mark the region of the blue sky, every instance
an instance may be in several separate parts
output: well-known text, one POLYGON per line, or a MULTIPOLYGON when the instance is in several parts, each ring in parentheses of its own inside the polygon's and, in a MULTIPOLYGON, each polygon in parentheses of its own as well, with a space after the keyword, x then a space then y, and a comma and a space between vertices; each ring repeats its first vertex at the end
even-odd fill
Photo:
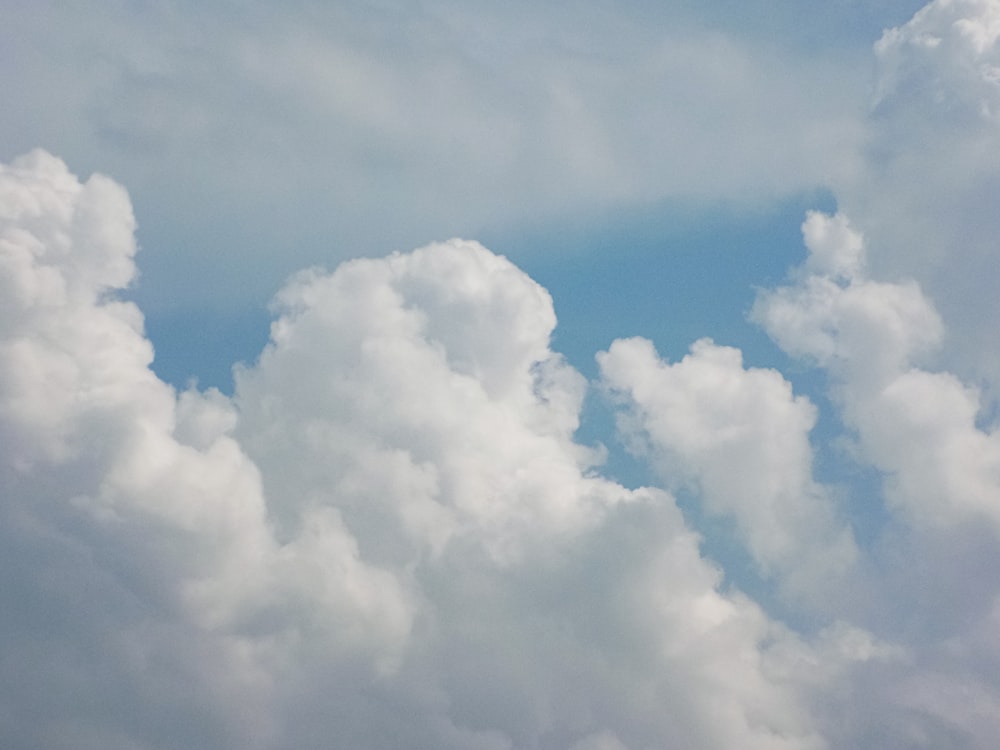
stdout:
POLYGON ((265 2, 0 2, 0 627, 0 745, 12 748, 397 748, 624 750, 655 748, 992 748, 1000 729, 1000 457, 997 239, 1000 228, 1000 3, 996 0, 649 3, 265 2))

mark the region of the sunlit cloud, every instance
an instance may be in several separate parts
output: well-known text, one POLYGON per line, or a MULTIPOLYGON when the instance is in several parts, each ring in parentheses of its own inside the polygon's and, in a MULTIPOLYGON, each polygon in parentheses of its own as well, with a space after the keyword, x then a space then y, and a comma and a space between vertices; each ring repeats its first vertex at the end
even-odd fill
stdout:
MULTIPOLYGON (((853 68, 831 98, 810 87, 838 70, 825 60, 773 81, 795 45, 763 51, 760 32, 710 31, 682 12, 683 29, 656 40, 629 14, 606 18, 604 47, 585 23, 535 36, 498 11, 491 18, 433 6, 412 13, 309 8, 307 23, 258 9, 208 49, 187 33, 218 11, 165 12, 165 28, 129 15, 97 14, 86 22, 118 35, 98 66, 66 74, 88 82, 65 106, 86 113, 82 135, 70 119, 39 131, 70 153, 31 150, 0 167, 0 741, 9 748, 397 748, 623 750, 669 747, 819 750, 843 747, 992 747, 1000 731, 1000 583, 1000 440, 995 417, 994 297, 967 297, 969 288, 993 283, 995 164, 998 2, 937 0, 875 43, 875 105, 855 108, 853 68), (357 196, 362 215, 392 219, 395 205, 507 222, 539 214, 683 194, 710 201, 757 200, 826 183, 840 206, 804 215, 801 253, 784 278, 758 285, 746 328, 768 336, 773 360, 764 367, 738 341, 698 337, 676 357, 640 334, 596 345, 592 380, 557 347, 559 300, 514 261, 472 240, 455 239, 346 260, 340 251, 274 285, 265 346, 233 369, 232 389, 169 383, 158 375, 141 305, 130 298, 146 251, 138 252, 149 177, 123 155, 133 149, 181 164, 164 186, 202 175, 234 206, 302 189, 305 218, 320 204, 315 182, 295 183, 317 164, 346 164, 325 196, 357 196), (139 192, 97 170, 83 180, 71 170, 104 158, 137 178, 139 192), (516 208, 471 187, 475 174, 508 196, 529 183, 516 208), (280 142, 281 112, 313 135, 298 145, 280 142), (221 142, 237 111, 245 121, 244 144, 221 142), (278 151, 240 165, 240 153, 264 151, 271 137, 278 151), (445 176, 416 188, 431 163, 445 176), (519 46, 500 55, 497 28, 519 46), (253 180, 288 158, 271 183, 253 180), (640 468, 631 475, 612 466, 626 457, 640 468), (399 181, 378 205, 386 173, 399 181), (719 169, 698 172, 714 147, 719 169), (219 60, 221 78, 197 80, 219 60), (640 100, 657 80, 664 95, 640 100), (326 138, 323 124, 351 124, 326 138), (395 55, 376 61, 390 36, 395 55), (609 418, 595 438, 594 412, 609 418)), ((297 265, 294 231, 274 220, 297 265)), ((725 269, 706 268, 702 283, 711 290, 725 269)), ((26 80, 49 68, 30 54, 26 80)), ((235 269, 241 258, 230 246, 217 256, 235 269)), ((230 219, 231 205, 196 209, 230 219)), ((177 276, 197 272, 177 254, 177 276)), ((18 29, 39 22, 22 10, 18 29)))

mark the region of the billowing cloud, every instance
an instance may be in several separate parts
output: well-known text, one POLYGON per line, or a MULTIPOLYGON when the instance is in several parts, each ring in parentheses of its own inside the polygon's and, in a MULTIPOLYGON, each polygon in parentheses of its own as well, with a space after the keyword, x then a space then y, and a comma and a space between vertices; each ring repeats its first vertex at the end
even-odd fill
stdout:
POLYGON ((599 360, 606 385, 632 408, 623 413, 620 426, 631 441, 638 441, 640 450, 649 451, 666 483, 677 486, 694 483, 708 512, 734 519, 754 561, 766 576, 782 575, 789 594, 822 596, 816 584, 841 579, 855 561, 856 551, 850 530, 839 521, 828 493, 812 479, 812 451, 807 437, 816 420, 816 410, 805 398, 793 396, 791 385, 776 371, 743 367, 740 350, 718 346, 709 340, 696 341, 687 357, 673 365, 662 362, 646 339, 619 340, 599 360))
POLYGON ((180 399, 148 369, 153 350, 142 334, 142 316, 134 306, 113 298, 134 273, 131 207, 122 188, 98 175, 81 185, 57 159, 38 151, 3 169, 2 249, 5 311, 2 350, 2 428, 6 568, 19 595, 5 604, 4 701, 17 716, 40 712, 53 718, 31 728, 17 721, 11 729, 29 733, 16 742, 60 747, 119 746, 142 742, 183 746, 199 735, 222 737, 266 730, 266 717, 255 704, 273 681, 260 666, 266 651, 280 663, 291 633, 285 612, 308 610, 341 635, 327 642, 336 651, 389 654, 410 628, 413 607, 401 582, 358 559, 356 544, 334 514, 310 516, 294 541, 278 546, 270 527, 259 472, 227 432, 233 421, 232 409, 218 393, 185 393, 180 399), (189 717, 203 705, 218 716, 201 726, 178 718, 183 731, 153 738, 162 717, 151 710, 158 700, 189 717), (271 643, 243 636, 270 620, 271 643))
POLYGON ((1000 381, 1000 364, 992 323, 1000 314, 994 290, 999 282, 995 258, 1000 227, 996 205, 1000 184, 1000 7, 996 0, 934 0, 903 25, 887 30, 875 46, 876 80, 873 104, 868 120, 868 141, 853 178, 835 183, 839 207, 862 227, 869 239, 872 269, 882 276, 916 278, 940 312, 950 331, 943 351, 964 376, 989 389, 988 398, 996 399, 995 384, 1000 381))
POLYGON ((853 460, 876 468, 882 481, 882 497, 892 514, 892 524, 869 554, 875 569, 868 579, 878 593, 865 607, 878 628, 900 629, 899 642, 907 645, 918 668, 883 673, 893 686, 872 700, 886 711, 864 731, 911 748, 945 743, 985 748, 998 728, 995 708, 1000 698, 1000 686, 980 675, 977 663, 996 663, 1000 648, 991 624, 1000 592, 990 571, 1000 560, 1000 435, 995 426, 984 426, 979 393, 952 373, 921 368, 943 337, 940 317, 914 281, 874 281, 867 273, 864 240, 843 215, 810 214, 803 225, 809 260, 792 274, 790 285, 761 292, 752 314, 787 353, 825 369, 831 378, 831 394, 850 433, 853 460), (973 698, 960 708, 950 697, 958 686, 973 698))
POLYGON ((835 379, 834 392, 841 402, 848 425, 858 432, 861 454, 890 477, 888 500, 904 506, 922 522, 947 521, 969 514, 1000 522, 1000 433, 979 429, 980 395, 951 373, 919 369, 920 357, 941 343, 942 329, 938 315, 915 282, 874 282, 865 274, 862 237, 842 217, 812 213, 803 226, 810 257, 796 284, 763 294, 753 313, 782 348, 797 357, 807 357, 829 370, 835 379))
MULTIPOLYGON (((879 80, 866 151, 852 148, 861 120, 821 88, 803 120, 783 122, 782 85, 763 87, 789 50, 762 56, 755 40, 699 30, 695 40, 649 38, 629 19, 608 20, 602 50, 620 54, 621 66, 600 63, 583 28, 567 27, 555 48, 523 35, 508 56, 461 13, 435 7, 381 21, 309 5, 309 23, 279 23, 260 9, 210 50, 185 33, 130 37, 136 18, 111 14, 88 19, 118 40, 63 104, 95 129, 73 137, 168 159, 187 178, 209 170, 220 192, 238 182, 265 204, 294 182, 295 164, 255 191, 262 163, 239 163, 245 145, 221 143, 232 111, 248 112, 248 144, 276 144, 273 164, 309 151, 280 146, 286 113, 325 158, 347 165, 326 195, 358 197, 361 215, 386 216, 405 201, 377 186, 417 194, 407 211, 440 205, 481 220, 503 201, 464 195, 474 173, 535 207, 673 191, 731 196, 750 185, 766 193, 834 174, 841 213, 808 213, 802 229, 808 255, 780 286, 760 290, 751 317, 796 364, 821 372, 808 396, 737 348, 702 338, 674 362, 644 338, 619 339, 598 355, 601 381, 589 384, 552 346, 556 315, 549 293, 508 259, 462 239, 297 273, 275 296, 269 341, 255 361, 236 367, 233 392, 169 386, 155 375, 141 311, 122 294, 135 279, 136 225, 126 190, 101 174, 80 182, 58 158, 37 150, 0 169, 0 745, 13 748, 368 748, 634 750, 665 747, 823 750, 841 747, 992 748, 1000 731, 1000 585, 1000 437, 993 416, 992 299, 968 292, 993 280, 997 2, 937 0, 876 45, 879 80), (628 487, 602 474, 602 459, 623 447, 584 445, 578 434, 586 398, 607 397, 623 444, 650 467, 658 487, 628 487), (719 140, 692 136, 720 116, 751 125, 718 156, 719 172, 693 169, 719 140), (419 192, 412 177, 445 153, 441 177, 419 192), (396 57, 377 61, 387 29, 398 31, 396 57), (656 100, 635 95, 656 80, 670 95, 656 100), (249 74, 257 99, 225 83, 249 74), (698 102, 699 124, 677 114, 684 101, 698 102), (845 470, 832 479, 813 468, 823 460, 845 470), (392 179, 372 179, 372 154, 392 179), (628 127, 611 115, 627 99, 628 127), (680 149, 662 133, 685 133, 680 149)), ((7 28, 32 28, 36 16, 20 10, 7 28)), ((179 30, 194 28, 190 16, 166 14, 179 30)), ((38 55, 26 57, 36 75, 49 69, 38 55)), ((49 135, 72 120, 45 117, 49 135)))
POLYGON ((585 382, 548 345, 555 319, 548 294, 509 262, 474 243, 454 242, 299 275, 279 294, 270 343, 256 364, 241 369, 232 399, 214 391, 176 393, 148 370, 152 355, 137 308, 114 297, 134 274, 131 208, 122 189, 100 175, 80 184, 55 157, 37 151, 3 169, 4 335, 2 349, 4 567, 3 735, 9 746, 88 747, 303 747, 342 741, 358 747, 641 747, 682 744, 691 747, 823 748, 807 692, 823 689, 857 654, 825 659, 823 642, 865 639, 863 632, 837 626, 815 641, 795 634, 738 591, 723 591, 721 570, 699 552, 699 539, 664 490, 623 488, 593 472, 596 452, 573 442, 585 382), (801 674, 801 660, 824 659, 827 678, 801 674))

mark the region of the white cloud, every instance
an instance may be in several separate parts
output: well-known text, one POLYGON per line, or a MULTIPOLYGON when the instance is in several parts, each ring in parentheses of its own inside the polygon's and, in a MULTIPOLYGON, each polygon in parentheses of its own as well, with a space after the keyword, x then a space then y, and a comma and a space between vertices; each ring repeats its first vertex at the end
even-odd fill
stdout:
POLYGON ((547 345, 555 320, 549 295, 513 265, 474 243, 454 241, 379 260, 357 260, 331 272, 305 271, 280 293, 271 342, 258 363, 240 371, 233 400, 215 391, 177 393, 154 377, 139 311, 113 294, 134 275, 131 209, 123 191, 103 176, 79 183, 59 160, 39 151, 0 172, 4 203, 0 239, 7 307, 0 350, 0 428, 3 432, 3 573, 2 732, 6 745, 64 748, 312 746, 335 736, 368 747, 497 748, 551 746, 823 748, 807 697, 830 681, 802 681, 787 656, 816 650, 739 593, 721 591, 722 571, 705 559, 670 495, 654 489, 628 490, 593 473, 594 452, 572 442, 585 383, 547 345))
POLYGON ((873 106, 869 118, 867 144, 853 178, 834 181, 839 207, 862 227, 870 241, 872 267, 878 276, 916 278, 940 312, 950 332, 943 354, 962 377, 989 387, 987 397, 996 399, 995 384, 1000 381, 1000 360, 991 323, 998 315, 996 239, 1000 232, 995 197, 1000 189, 1000 5, 994 0, 935 0, 905 24, 888 30, 875 46, 876 84, 873 106))
POLYGON ((842 404, 847 424, 857 432, 862 456, 890 476, 887 497, 922 522, 946 522, 971 515, 1000 522, 1000 434, 979 427, 980 394, 952 374, 919 369, 917 365, 942 339, 941 323, 933 307, 914 282, 875 282, 858 270, 845 278, 838 271, 846 263, 859 267, 863 238, 848 227, 845 218, 811 214, 803 226, 811 257, 794 285, 761 294, 753 313, 781 347, 794 356, 811 358, 835 376, 834 392, 842 404))
POLYGON ((909 747, 941 746, 987 747, 998 728, 995 709, 1000 690, 976 665, 995 662, 1000 652, 995 636, 979 636, 996 615, 990 610, 999 593, 991 573, 1000 552, 1000 432, 980 426, 980 394, 953 374, 922 369, 919 364, 942 339, 941 323, 933 307, 914 282, 877 282, 859 269, 848 275, 838 271, 847 264, 863 268, 864 241, 843 216, 810 215, 802 227, 811 258, 792 274, 791 285, 761 292, 752 314, 787 352, 825 367, 832 379, 831 392, 855 444, 853 459, 877 468, 882 478, 884 499, 891 513, 891 523, 869 552, 872 564, 868 584, 874 587, 873 601, 863 606, 879 631, 895 631, 907 650, 903 664, 868 671, 868 684, 879 687, 862 701, 878 708, 860 711, 854 732, 882 745, 909 747))
MULTIPOLYGON (((761 292, 753 316, 788 354, 827 371, 833 408, 851 433, 852 459, 876 468, 884 486, 851 504, 813 476, 815 406, 776 371, 746 365, 739 350, 703 339, 672 364, 643 339, 618 340, 601 357, 604 384, 616 394, 625 434, 646 451, 667 489, 682 488, 710 514, 729 519, 759 570, 783 588, 782 612, 815 624, 798 632, 731 584, 666 489, 628 489, 600 475, 600 452, 574 441, 588 384, 549 345, 556 319, 549 293, 503 257, 463 240, 297 274, 276 297, 271 341, 257 362, 239 369, 235 394, 173 389, 155 377, 140 310, 116 295, 134 279, 135 224, 125 191, 104 176, 78 181, 61 161, 39 150, 0 169, 0 739, 10 748, 283 748, 315 746, 614 750, 648 748, 990 747, 997 734, 1000 531, 1000 442, 973 379, 991 389, 995 151, 996 2, 937 1, 877 45, 881 83, 864 166, 851 157, 856 117, 822 87, 826 68, 805 66, 797 83, 771 85, 789 50, 762 56, 754 41, 715 33, 648 33, 627 19, 607 19, 597 46, 583 27, 566 26, 553 47, 517 18, 496 35, 457 9, 395 14, 392 22, 316 7, 282 25, 259 9, 206 45, 217 25, 162 10, 158 29, 116 7, 102 15, 76 6, 32 54, 24 98, 46 91, 45 106, 16 108, 10 143, 41 133, 142 178, 204 182, 236 205, 246 194, 266 205, 318 164, 346 164, 319 193, 391 224, 396 205, 416 214, 435 205, 482 222, 507 195, 538 211, 615 196, 787 190, 830 174, 867 233, 872 252, 844 215, 809 214, 802 228, 810 255, 781 288, 761 292), (879 534, 855 543, 846 509, 884 503, 887 520, 879 534), (95 29, 112 32, 93 66, 66 66, 63 49, 94 50, 95 29), (234 111, 245 115, 246 133, 228 141, 234 111), (966 354, 956 369, 940 365, 952 345, 966 354), (470 190, 469 174, 498 187, 495 195, 470 190), (717 144, 735 121, 742 136, 717 144), (388 33, 398 55, 380 58, 388 33), (305 148, 288 146, 287 121, 305 148)), ((4 33, 39 28, 34 11, 17 10, 4 33)))
POLYGON ((571 441, 585 388, 582 378, 547 348, 555 320, 549 295, 510 263, 475 244, 455 241, 380 260, 356 260, 329 274, 313 271, 300 275, 277 297, 281 315, 272 326, 272 342, 255 367, 238 372, 236 399, 242 415, 237 433, 263 471, 269 490, 302 507, 337 503, 355 527, 372 530, 361 542, 372 544, 375 555, 424 554, 439 549, 455 534, 468 534, 497 558, 520 557, 519 547, 527 537, 554 538, 590 527, 622 493, 602 480, 582 476, 589 453, 571 441))
MULTIPOLYGON (((131 207, 122 188, 98 175, 81 185, 58 159, 38 151, 0 171, 0 249, 6 305, 0 349, 0 433, 3 437, 4 516, 17 590, 32 590, 5 603, 4 610, 24 612, 9 619, 3 701, 31 714, 56 710, 52 721, 18 728, 27 743, 61 747, 116 746, 151 740, 161 719, 152 710, 157 694, 183 716, 205 704, 215 714, 204 730, 235 738, 267 728, 266 711, 240 728, 241 705, 254 706, 268 695, 272 678, 261 667, 265 653, 298 653, 291 635, 304 623, 294 621, 304 612, 314 612, 335 652, 371 652, 376 660, 387 658, 411 627, 411 605, 400 581, 360 561, 352 537, 335 518, 320 514, 304 519, 302 533, 279 547, 272 535, 257 470, 227 433, 232 421, 219 394, 185 394, 178 409, 174 392, 148 369, 153 350, 142 334, 142 316, 133 305, 115 300, 112 293, 134 275, 131 207), (88 691, 78 689, 92 680, 111 703, 88 711, 88 691), (34 706, 17 696, 18 681, 30 677, 38 687, 34 706), (113 700, 132 685, 138 693, 120 707, 113 700), (77 629, 94 628, 95 649, 77 629), (66 684, 49 698, 41 697, 62 681, 66 684), (169 675, 157 665, 162 660, 174 665, 169 675), (65 576, 79 591, 57 582, 65 576), (264 638, 247 639, 262 628, 264 638)), ((183 746, 183 734, 161 740, 183 746)))
POLYGON ((852 162, 859 136, 868 60, 861 48, 798 51, 767 37, 743 37, 726 28, 706 28, 681 7, 650 15, 642 7, 609 10, 590 2, 568 10, 554 6, 427 3, 417 7, 334 5, 303 1, 279 7, 251 2, 237 15, 215 6, 156 4, 139 12, 125 3, 66 3, 48 11, 33 5, 7 10, 0 45, 16 58, 1 78, 9 115, 0 126, 4 159, 40 144, 86 168, 106 170, 127 183, 142 211, 147 299, 168 310, 183 302, 205 307, 260 305, 288 273, 310 263, 412 247, 426 239, 514 226, 671 199, 760 204, 768 198, 813 189, 852 162), (178 257, 199 272, 178 276, 178 257), (232 236, 216 231, 221 219, 235 228, 232 236))
POLYGON ((923 8, 903 26, 888 29, 874 47, 879 64, 876 108, 911 108, 920 104, 933 105, 932 116, 965 117, 990 120, 1000 116, 997 106, 1000 95, 1000 68, 997 64, 996 42, 1000 36, 1000 6, 993 0, 936 0, 923 8))
POLYGON ((606 732, 598 734, 593 734, 574 744, 569 750, 628 750, 614 735, 606 732))
POLYGON ((780 575, 790 594, 812 597, 829 595, 816 590, 819 584, 838 582, 851 567, 857 553, 849 528, 836 518, 836 510, 827 491, 812 479, 812 451, 807 437, 816 420, 816 410, 806 398, 793 395, 791 386, 777 371, 743 367, 740 351, 702 339, 694 344, 689 355, 675 365, 660 361, 651 343, 640 338, 615 342, 609 351, 598 356, 604 381, 628 409, 619 426, 634 441, 647 448, 665 481, 674 487, 693 482, 708 513, 732 518, 751 556, 766 576, 780 575))

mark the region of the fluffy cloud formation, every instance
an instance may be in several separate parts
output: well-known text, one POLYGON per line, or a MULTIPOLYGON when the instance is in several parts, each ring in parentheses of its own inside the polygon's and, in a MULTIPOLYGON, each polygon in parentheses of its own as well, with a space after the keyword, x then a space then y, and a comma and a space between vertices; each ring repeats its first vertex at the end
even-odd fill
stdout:
POLYGON ((619 498, 620 489, 580 474, 588 459, 586 450, 572 442, 585 387, 584 380, 547 347, 555 319, 548 294, 511 264, 473 243, 454 242, 376 261, 353 261, 329 275, 314 270, 299 275, 279 294, 270 344, 255 367, 238 372, 236 400, 242 414, 238 433, 276 492, 308 505, 336 503, 357 524, 372 531, 367 540, 388 557, 435 554, 457 535, 487 549, 495 560, 518 559, 525 538, 535 535, 549 539, 587 529, 619 498))
POLYGON ((870 554, 874 568, 868 581, 877 590, 866 614, 882 629, 908 623, 896 638, 907 646, 917 669, 892 675, 892 693, 870 698, 884 711, 865 732, 901 747, 939 746, 987 747, 999 728, 1000 685, 983 674, 977 665, 998 663, 1000 644, 993 625, 1000 589, 990 572, 1000 560, 1000 431, 985 420, 978 392, 953 374, 920 368, 943 337, 940 317, 913 281, 881 282, 868 277, 863 239, 843 215, 810 214, 803 225, 809 260, 793 272, 791 285, 761 292, 752 315, 787 353, 826 369, 831 379, 831 394, 851 435, 853 460, 877 468, 892 522, 870 554), (971 698, 959 706, 952 697, 957 689, 971 698))
POLYGON ((847 424, 857 432, 861 454, 889 476, 888 500, 906 508, 918 522, 950 522, 967 516, 1000 523, 1000 432, 979 429, 980 394, 950 373, 919 369, 919 358, 941 342, 942 330, 939 316, 914 282, 886 283, 872 281, 864 271, 863 237, 851 229, 844 217, 811 213, 802 227, 811 256, 795 285, 768 292, 760 297, 753 313, 780 346, 794 356, 810 358, 831 373, 847 424))
POLYGON ((5 448, 3 471, 6 566, 16 596, 4 606, 7 631, 3 691, 13 745, 43 744, 54 747, 126 746, 138 742, 184 747, 206 731, 219 743, 267 736, 266 713, 258 709, 273 679, 260 667, 265 655, 281 664, 296 639, 287 612, 311 612, 339 637, 316 641, 339 651, 389 654, 410 628, 413 610, 401 581, 359 560, 355 543, 334 515, 312 515, 294 540, 279 546, 270 528, 259 473, 227 432, 233 421, 232 409, 218 393, 176 395, 149 370, 153 350, 142 334, 142 316, 135 307, 112 296, 134 274, 131 206, 122 188, 98 175, 81 185, 56 158, 37 151, 3 169, 2 250, 5 309, 0 387, 0 430, 5 448), (163 718, 151 709, 159 700, 184 717, 206 705, 213 718, 200 727, 178 718, 185 730, 154 737, 163 718), (16 717, 39 712, 54 717, 31 728, 16 717), (245 636, 262 627, 271 641, 245 636))
POLYGON ((862 630, 835 623, 815 637, 796 635, 742 593, 722 589, 722 571, 699 552, 699 539, 664 490, 626 489, 593 473, 594 451, 573 443, 585 383, 547 345, 555 320, 548 294, 510 263, 473 243, 454 242, 298 276, 279 294, 271 341, 256 364, 239 372, 235 397, 191 390, 178 394, 153 375, 139 311, 113 294, 134 275, 131 208, 121 187, 98 175, 81 184, 53 157, 37 151, 0 172, 5 310, 0 373, 4 558, 2 735, 10 747, 308 747, 340 742, 359 747, 509 748, 514 747, 825 747, 811 699, 881 651, 862 630))
POLYGON ((867 142, 854 177, 835 182, 839 207, 862 227, 870 241, 872 269, 885 277, 912 277, 921 284, 950 329, 944 352, 963 376, 989 389, 989 400, 996 400, 995 384, 1000 382, 1000 360, 992 323, 1000 314, 995 290, 1000 282, 995 258, 1000 227, 995 201, 1000 189, 1000 4, 996 0, 934 0, 904 25, 887 30, 875 46, 876 82, 867 142))
POLYGON ((623 414, 619 425, 628 438, 650 454, 665 482, 679 487, 693 481, 707 512, 734 519, 753 559, 766 576, 780 575, 789 593, 799 596, 822 596, 829 593, 816 591, 817 583, 841 579, 853 563, 857 553, 850 530, 836 520, 836 513, 826 491, 812 479, 812 451, 807 437, 816 420, 816 410, 805 398, 793 395, 791 386, 776 370, 744 369, 740 351, 705 340, 695 342, 688 357, 672 365, 659 360, 650 342, 640 339, 616 341, 607 354, 598 355, 604 381, 631 409, 623 414))
MULTIPOLYGON (((270 340, 255 363, 238 368, 234 393, 167 386, 150 369, 153 353, 139 309, 118 295, 135 278, 135 223, 125 190, 100 174, 81 182, 57 159, 39 150, 0 168, 0 742, 13 748, 379 748, 636 750, 665 747, 813 750, 843 747, 992 748, 1000 731, 1000 585, 1000 440, 988 399, 997 383, 990 318, 995 130, 996 2, 937 0, 909 23, 886 33, 876 50, 881 74, 870 151, 838 195, 868 239, 842 214, 809 213, 802 229, 808 256, 781 287, 761 290, 751 316, 800 367, 817 367, 831 388, 808 399, 778 371, 748 365, 739 349, 702 339, 674 363, 641 338, 616 341, 599 356, 602 383, 590 384, 550 346, 556 317, 548 293, 512 263, 473 242, 454 241, 297 274, 276 296, 270 340), (662 487, 628 488, 601 475, 602 450, 577 442, 582 404, 594 384, 610 396, 622 438, 654 471, 662 487), (709 553, 721 523, 764 583, 752 595, 709 553), (849 479, 837 486, 816 479, 813 464, 836 451, 849 479), (827 446, 812 429, 827 411, 846 432, 827 446), (941 365, 956 350, 963 355, 955 372, 941 365), (963 283, 987 285, 990 295, 975 297, 963 283)), ((599 101, 621 81, 557 67, 546 81, 579 137, 557 153, 596 180, 606 178, 599 101)), ((316 106, 346 111, 403 148, 414 133, 392 130, 398 99, 360 96, 348 75, 316 106)), ((330 47, 221 46, 250 67, 276 49, 295 64, 267 71, 281 90, 289 70, 304 70, 307 91, 330 47)), ((134 61, 136 90, 171 101, 169 65, 152 44, 134 61)), ((397 70, 356 66, 372 91, 400 92, 397 70)), ((156 122, 115 125, 115 107, 99 112, 113 140, 156 122)), ((683 45, 642 60, 668 72, 686 53, 683 45)), ((434 74, 453 72, 456 92, 470 88, 444 51, 434 74)), ((719 60, 739 60, 742 47, 720 40, 719 60)), ((195 118, 180 142, 213 126, 195 118)), ((477 133, 475 117, 456 132, 477 133)), ((732 71, 714 71, 723 89, 732 71)))
POLYGON ((548 346, 555 320, 549 294, 509 262, 474 243, 456 241, 295 277, 277 297, 271 340, 256 363, 239 370, 235 396, 191 389, 179 394, 153 376, 139 310, 114 298, 134 274, 131 208, 121 187, 98 175, 80 184, 58 159, 37 151, 0 172, 5 305, 0 391, 4 494, 3 737, 13 747, 310 747, 338 738, 360 747, 522 748, 722 747, 823 748, 878 741, 895 747, 988 746, 998 689, 975 665, 996 658, 994 584, 974 571, 998 556, 997 536, 974 534, 978 519, 995 520, 996 438, 976 426, 974 394, 951 375, 913 369, 913 359, 941 338, 936 316, 917 286, 868 280, 862 240, 844 218, 810 214, 803 228, 810 255, 789 286, 762 294, 754 314, 785 349, 828 369, 861 454, 885 474, 887 501, 900 520, 873 549, 857 547, 830 491, 812 477, 809 436, 817 411, 775 371, 744 367, 738 350, 700 340, 680 363, 665 364, 643 340, 618 341, 601 358, 603 377, 621 403, 622 426, 645 445, 668 487, 692 492, 708 513, 730 518, 753 560, 823 622, 798 633, 724 580, 724 570, 702 555, 700 535, 664 489, 626 489, 596 473, 599 452, 573 442, 586 382, 548 346), (925 593, 962 573, 969 579, 945 614, 925 593), (844 597, 842 580, 862 564, 873 596, 844 597), (956 685, 977 692, 977 708, 959 712, 947 702, 956 685), (911 564, 916 557, 957 567, 930 571, 911 564), (826 609, 814 603, 839 587, 826 609))

